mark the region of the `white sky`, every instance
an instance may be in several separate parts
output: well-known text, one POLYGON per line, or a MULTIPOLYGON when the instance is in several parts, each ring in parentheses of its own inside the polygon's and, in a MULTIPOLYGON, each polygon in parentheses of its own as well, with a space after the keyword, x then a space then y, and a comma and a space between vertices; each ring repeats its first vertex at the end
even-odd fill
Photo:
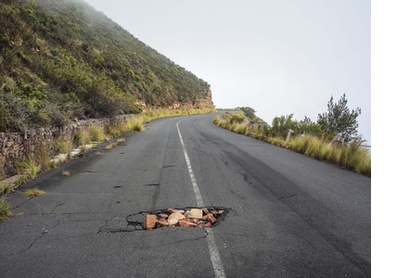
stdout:
POLYGON ((246 1, 230 0, 204 0, 200 1, 178 0, 85 0, 91 5, 108 16, 146 44, 206 81, 211 85, 214 104, 219 108, 233 108, 239 106, 249 106, 255 109, 258 116, 271 124, 273 117, 294 113, 294 118, 301 121, 306 115, 316 122, 318 113, 327 112, 327 104, 332 94, 336 103, 345 92, 349 109, 361 108, 362 113, 358 118, 360 134, 371 143, 371 2, 367 0, 336 0, 332 1, 308 0, 250 0, 246 1))

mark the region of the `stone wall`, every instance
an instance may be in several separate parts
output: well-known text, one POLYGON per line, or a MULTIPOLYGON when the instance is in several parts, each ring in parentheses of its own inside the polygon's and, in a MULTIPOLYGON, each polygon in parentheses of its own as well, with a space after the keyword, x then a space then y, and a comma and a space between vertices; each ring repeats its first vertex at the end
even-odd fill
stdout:
POLYGON ((76 138, 79 132, 84 131, 89 131, 92 126, 94 125, 105 130, 111 124, 125 123, 135 115, 125 115, 111 118, 83 120, 58 127, 45 127, 34 129, 29 129, 24 132, 20 132, 8 133, 0 132, 0 174, 7 177, 16 174, 15 163, 16 160, 22 161, 31 154, 33 154, 39 149, 43 150, 43 147, 49 153, 53 155, 57 154, 56 139, 61 137, 67 142, 73 142, 74 138, 76 138))

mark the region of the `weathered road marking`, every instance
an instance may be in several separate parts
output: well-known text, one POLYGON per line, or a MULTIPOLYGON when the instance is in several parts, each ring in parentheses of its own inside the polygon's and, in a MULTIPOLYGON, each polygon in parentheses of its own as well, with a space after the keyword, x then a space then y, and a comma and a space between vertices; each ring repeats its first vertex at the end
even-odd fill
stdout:
MULTIPOLYGON (((211 260, 213 266, 215 277, 222 278, 226 277, 224 269, 215 240, 213 233, 211 228, 206 228, 207 237, 207 241, 211 260)), ((191 164, 181 133, 179 127, 179 123, 182 121, 179 121, 176 125, 185 158, 187 165, 189 174, 193 187, 198 207, 204 207, 203 201, 191 164)))

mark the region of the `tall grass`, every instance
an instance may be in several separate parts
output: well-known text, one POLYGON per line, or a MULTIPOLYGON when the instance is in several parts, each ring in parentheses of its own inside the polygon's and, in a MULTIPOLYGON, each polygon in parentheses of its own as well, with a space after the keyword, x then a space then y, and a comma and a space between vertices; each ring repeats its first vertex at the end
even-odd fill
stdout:
POLYGON ((340 161, 340 165, 348 169, 353 170, 359 173, 364 174, 370 174, 371 170, 371 158, 370 154, 367 150, 363 148, 357 143, 353 143, 343 147, 341 151, 340 161))
POLYGON ((7 183, 7 182, 0 181, 0 194, 3 195, 8 193, 12 191, 13 189, 13 187, 11 183, 7 183))
POLYGON ((38 165, 35 160, 33 155, 30 155, 29 157, 22 161, 17 160, 15 161, 15 165, 17 172, 18 176, 23 177, 25 177, 25 179, 34 179, 37 175, 39 171, 38 166, 38 165))
POLYGON ((91 141, 91 139, 90 130, 84 129, 80 130, 79 130, 74 140, 74 142, 76 146, 80 146, 89 144, 91 141))
POLYGON ((6 201, 5 196, 3 196, 0 199, 0 222, 8 219, 9 214, 10 216, 9 203, 6 201))
POLYGON ((143 126, 144 122, 144 117, 142 116, 138 116, 131 119, 127 122, 127 126, 128 130, 137 132, 141 132, 144 128, 143 126))
POLYGON ((38 165, 39 171, 44 172, 45 172, 51 168, 52 166, 51 162, 50 164, 51 158, 49 151, 45 145, 44 144, 40 144, 35 150, 34 157, 31 159, 36 160, 36 161, 38 165))
POLYGON ((242 134, 267 142, 271 144, 290 149, 294 151, 316 159, 339 165, 344 168, 348 169, 367 176, 371 176, 371 157, 369 152, 357 143, 342 146, 337 144, 332 144, 330 145, 321 138, 312 135, 296 136, 287 141, 277 137, 265 137, 260 130, 255 129, 251 126, 239 123, 232 120, 233 118, 232 114, 224 114, 214 117, 213 122, 216 125, 223 128, 237 133, 242 134))
POLYGON ((59 136, 60 137, 56 138, 55 144, 58 153, 62 153, 67 154, 67 158, 68 160, 71 159, 71 155, 73 146, 73 143, 70 141, 66 141, 63 137, 59 136))
POLYGON ((60 136, 55 139, 55 145, 57 149, 58 152, 63 153, 67 153, 68 151, 68 144, 62 136, 60 136))
POLYGON ((91 141, 96 142, 102 142, 106 140, 106 136, 104 130, 96 125, 92 125, 90 129, 90 137, 91 141))
POLYGON ((142 113, 142 117, 143 115, 145 119, 145 123, 155 119, 170 117, 181 116, 200 114, 207 114, 214 113, 217 111, 214 109, 209 108, 201 109, 192 109, 188 108, 174 109, 158 108, 160 109, 151 109, 146 111, 142 113))
POLYGON ((30 179, 34 179, 37 175, 39 170, 38 168, 38 164, 37 164, 35 159, 32 156, 27 159, 27 160, 23 162, 24 169, 26 174, 27 172, 29 180, 30 179))
POLYGON ((128 122, 110 124, 107 129, 107 134, 111 136, 112 137, 117 137, 129 131, 134 131, 139 132, 143 130, 144 118, 143 116, 136 116, 126 121, 128 122))
POLYGON ((156 119, 170 117, 187 115, 198 114, 202 114, 213 113, 217 111, 214 109, 159 109, 151 109, 137 115, 130 119, 126 122, 122 123, 111 123, 107 128, 107 135, 113 137, 117 137, 129 131, 141 132, 144 128, 144 124, 156 119))

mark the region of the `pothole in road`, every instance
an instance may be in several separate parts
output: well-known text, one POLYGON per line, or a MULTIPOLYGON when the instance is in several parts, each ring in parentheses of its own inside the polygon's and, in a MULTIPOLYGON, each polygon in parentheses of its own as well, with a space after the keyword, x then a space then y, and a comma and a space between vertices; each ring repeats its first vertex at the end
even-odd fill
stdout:
POLYGON ((165 227, 167 227, 211 228, 224 219, 228 211, 226 208, 216 207, 211 207, 195 208, 192 207, 188 208, 183 208, 179 209, 175 208, 171 208, 147 212, 140 212, 136 214, 129 215, 127 218, 128 225, 133 225, 137 229, 150 230, 165 227))

